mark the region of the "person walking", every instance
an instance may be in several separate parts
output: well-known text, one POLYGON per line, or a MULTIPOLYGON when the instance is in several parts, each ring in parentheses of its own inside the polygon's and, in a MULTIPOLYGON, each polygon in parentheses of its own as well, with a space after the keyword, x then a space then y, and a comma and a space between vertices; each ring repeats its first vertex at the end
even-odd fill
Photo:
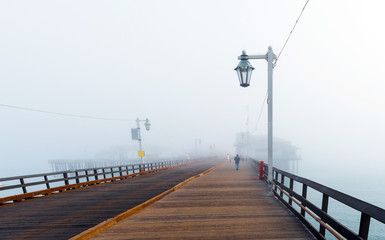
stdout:
POLYGON ((240 158, 238 154, 237 154, 234 159, 235 163, 235 167, 237 171, 239 170, 239 166, 240 158))

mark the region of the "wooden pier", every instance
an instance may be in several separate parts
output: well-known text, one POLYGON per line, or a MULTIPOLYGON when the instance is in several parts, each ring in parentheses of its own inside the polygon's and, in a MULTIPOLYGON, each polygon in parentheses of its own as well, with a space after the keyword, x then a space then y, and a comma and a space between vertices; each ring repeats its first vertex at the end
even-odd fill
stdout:
POLYGON ((226 162, 208 173, 189 182, 170 194, 130 216, 101 231, 98 226, 93 229, 93 234, 87 235, 93 239, 314 239, 313 235, 309 232, 293 214, 274 197, 268 194, 265 181, 258 180, 256 172, 247 162, 240 162, 240 170, 236 171, 232 163, 226 162))
POLYGON ((70 238, 97 225, 102 222, 139 205, 169 189, 189 178, 203 172, 212 167, 217 165, 221 161, 208 159, 205 161, 200 161, 147 174, 112 182, 97 184, 40 197, 24 200, 19 202, 0 205, 0 239, 27 239, 32 240, 53 239, 57 240, 70 238))

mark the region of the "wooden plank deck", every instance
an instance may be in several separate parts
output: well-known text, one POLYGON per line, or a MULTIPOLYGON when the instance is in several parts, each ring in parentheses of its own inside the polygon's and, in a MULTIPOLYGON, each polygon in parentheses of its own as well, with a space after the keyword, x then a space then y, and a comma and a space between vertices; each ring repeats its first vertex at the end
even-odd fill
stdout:
POLYGON ((310 232, 301 224, 299 220, 276 199, 268 195, 266 183, 257 179, 255 170, 246 162, 241 162, 239 172, 234 169, 233 163, 225 163, 207 174, 188 183, 159 201, 154 203, 141 211, 125 219, 96 235, 92 239, 314 239, 310 232))
POLYGON ((220 163, 222 161, 213 159, 208 161, 197 162, 187 165, 173 168, 146 175, 140 176, 130 179, 87 187, 20 202, 10 204, 0 205, 0 240, 7 239, 53 239, 57 240, 64 239, 68 239, 108 219, 137 206, 193 176, 199 174, 220 163))

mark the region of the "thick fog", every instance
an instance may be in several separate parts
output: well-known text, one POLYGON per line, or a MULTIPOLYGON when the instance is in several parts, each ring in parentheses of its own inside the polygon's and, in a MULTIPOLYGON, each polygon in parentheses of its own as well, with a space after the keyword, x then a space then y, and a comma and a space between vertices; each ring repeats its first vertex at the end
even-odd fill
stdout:
MULTIPOLYGON (((139 142, 131 140, 131 128, 136 127, 135 118, 149 119, 152 125, 148 133, 141 122, 143 150, 160 158, 181 157, 194 154, 196 150, 203 155, 236 153, 234 145, 238 133, 248 131, 255 136, 265 136, 267 131, 267 107, 264 101, 267 89, 267 63, 263 60, 254 60, 250 62, 255 68, 249 88, 240 88, 235 68, 243 48, 250 54, 265 54, 270 44, 277 56, 306 1, 169 1, 26 1, 2 0, 0 4, 0 133, 0 167, 2 176, 50 171, 48 160, 69 159, 113 158, 120 154, 135 158, 139 142), (128 121, 82 118, 11 108, 4 105, 68 114, 103 118, 124 119, 128 121), (259 122, 258 117, 264 104, 262 112, 259 122)), ((274 136, 292 144, 300 156, 299 173, 305 176, 318 178, 305 170, 312 168, 338 176, 342 166, 352 173, 380 173, 384 167, 385 107, 385 87, 383 62, 385 35, 383 30, 385 3, 378 1, 328 1, 310 1, 277 63, 274 72, 274 136)))

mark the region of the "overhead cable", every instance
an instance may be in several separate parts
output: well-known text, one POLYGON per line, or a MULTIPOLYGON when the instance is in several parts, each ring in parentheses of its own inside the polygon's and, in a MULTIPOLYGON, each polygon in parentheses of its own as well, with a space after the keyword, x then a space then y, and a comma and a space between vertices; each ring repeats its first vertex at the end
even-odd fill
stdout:
POLYGON ((253 133, 256 132, 257 128, 259 124, 260 119, 265 105, 266 99, 267 101, 268 91, 266 91, 266 94, 264 100, 263 99, 261 110, 260 110, 256 125, 253 131, 253 133))
POLYGON ((4 104, 0 104, 1 107, 6 107, 11 108, 24 110, 38 112, 42 113, 58 115, 70 117, 84 118, 91 119, 103 120, 114 121, 135 121, 131 119, 107 118, 90 116, 71 114, 63 113, 49 111, 36 109, 21 107, 4 104))
MULTIPOLYGON (((304 11, 309 1, 310 0, 307 0, 295 23, 286 40, 283 46, 274 62, 274 66, 275 66, 284 49, 288 42, 296 26, 304 11)), ((253 131, 254 132, 256 132, 262 114, 265 104, 266 99, 268 104, 268 98, 267 100, 268 94, 268 92, 266 92, 265 99, 264 97, 263 103, 261 107, 261 109, 258 117, 257 122, 253 131)))
POLYGON ((274 62, 274 64, 275 66, 277 62, 284 49, 290 38, 296 26, 304 11, 309 1, 310 0, 307 0, 302 10, 295 23, 286 40, 283 46, 274 62))

